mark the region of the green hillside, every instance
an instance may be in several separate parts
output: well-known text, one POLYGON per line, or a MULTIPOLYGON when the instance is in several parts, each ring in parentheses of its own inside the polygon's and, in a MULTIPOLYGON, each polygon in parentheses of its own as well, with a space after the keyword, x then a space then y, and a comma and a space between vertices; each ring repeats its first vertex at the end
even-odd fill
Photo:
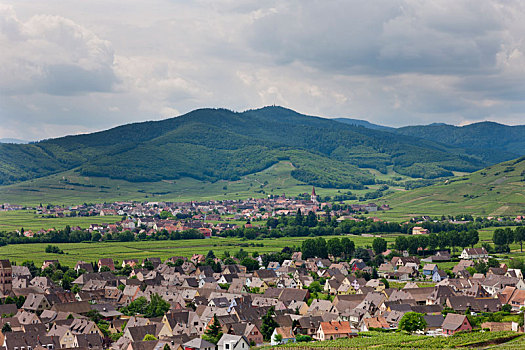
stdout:
POLYGON ((474 171, 490 163, 476 156, 467 155, 462 149, 412 137, 340 123, 328 119, 306 116, 281 107, 267 107, 240 113, 219 109, 200 109, 182 116, 161 121, 130 124, 97 133, 59 138, 26 145, 0 144, 0 183, 5 185, 73 170, 77 176, 110 178, 136 183, 189 178, 199 181, 216 182, 222 180, 239 181, 243 176, 261 171, 280 161, 287 161, 293 164, 292 178, 317 187, 357 189, 375 182, 372 174, 362 168, 372 168, 386 174, 389 166, 399 174, 417 178, 435 178, 452 175, 453 171, 474 171))
POLYGON ((472 123, 463 127, 443 124, 434 124, 422 126, 409 126, 400 128, 393 130, 397 133, 409 136, 412 136, 463 148, 467 150, 470 154, 475 154, 490 162, 507 160, 517 158, 525 154, 525 126, 509 126, 491 122, 472 123))
POLYGON ((525 156, 516 160, 507 161, 467 175, 446 180, 439 184, 404 192, 399 192, 383 198, 379 201, 387 203, 394 209, 387 215, 394 216, 398 214, 420 214, 432 215, 451 214, 504 215, 525 215, 525 156))

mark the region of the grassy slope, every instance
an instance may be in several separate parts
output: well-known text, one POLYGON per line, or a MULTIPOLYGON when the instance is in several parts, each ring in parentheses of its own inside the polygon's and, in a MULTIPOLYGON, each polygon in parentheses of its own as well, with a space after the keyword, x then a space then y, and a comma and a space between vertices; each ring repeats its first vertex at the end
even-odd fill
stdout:
POLYGON ((394 209, 384 214, 393 217, 427 214, 425 215, 458 214, 497 215, 509 215, 524 214, 525 192, 525 157, 520 159, 506 162, 495 165, 471 174, 455 178, 447 182, 409 191, 402 191, 386 197, 377 202, 387 203, 394 209))
MULTIPOLYGON (((88 202, 98 203, 128 200, 151 201, 194 201, 210 199, 244 199, 252 197, 261 198, 270 194, 279 195, 285 194, 290 196, 311 191, 311 186, 297 180, 291 176, 291 172, 294 168, 290 162, 282 161, 260 172, 244 176, 238 181, 218 181, 214 183, 187 178, 170 181, 148 182, 131 182, 100 177, 85 177, 71 171, 27 181, 17 184, 0 187, 0 203, 14 203, 23 205, 54 204, 61 204, 70 205, 88 202)), ((340 190, 323 188, 317 191, 319 195, 324 196, 336 194, 340 190)), ((388 176, 373 170, 372 175, 379 174, 377 178, 386 179, 398 175, 391 171, 388 176)), ((353 193, 362 194, 368 190, 353 191, 353 193)))

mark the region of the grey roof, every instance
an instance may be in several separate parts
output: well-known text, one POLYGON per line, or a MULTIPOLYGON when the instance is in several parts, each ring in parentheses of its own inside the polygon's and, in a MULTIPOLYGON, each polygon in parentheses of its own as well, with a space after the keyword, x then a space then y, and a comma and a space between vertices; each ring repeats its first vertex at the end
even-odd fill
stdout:
POLYGON ((204 348, 209 348, 207 347, 215 348, 215 344, 212 343, 201 338, 195 338, 181 345, 184 347, 199 348, 199 349, 204 348))
POLYGON ((439 328, 443 325, 444 319, 443 315, 439 314, 440 315, 424 315, 424 318, 427 323, 427 327, 432 328, 439 328))
POLYGON ((460 327, 464 321, 466 317, 465 315, 456 314, 450 313, 448 313, 442 325, 442 328, 448 330, 452 330, 454 331, 460 327))

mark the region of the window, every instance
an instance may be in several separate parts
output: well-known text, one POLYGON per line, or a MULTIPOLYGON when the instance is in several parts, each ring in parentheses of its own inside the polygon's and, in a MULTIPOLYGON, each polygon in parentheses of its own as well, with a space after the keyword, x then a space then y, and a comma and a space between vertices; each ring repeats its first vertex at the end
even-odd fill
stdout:
POLYGON ((225 344, 225 349, 229 350, 230 348, 228 343, 225 344))

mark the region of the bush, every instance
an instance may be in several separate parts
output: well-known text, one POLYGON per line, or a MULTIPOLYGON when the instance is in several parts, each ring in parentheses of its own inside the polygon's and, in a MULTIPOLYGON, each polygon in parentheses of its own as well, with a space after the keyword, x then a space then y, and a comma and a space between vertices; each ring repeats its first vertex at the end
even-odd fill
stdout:
POLYGON ((60 254, 64 254, 63 250, 62 250, 57 246, 49 245, 45 248, 45 252, 47 253, 60 254))

